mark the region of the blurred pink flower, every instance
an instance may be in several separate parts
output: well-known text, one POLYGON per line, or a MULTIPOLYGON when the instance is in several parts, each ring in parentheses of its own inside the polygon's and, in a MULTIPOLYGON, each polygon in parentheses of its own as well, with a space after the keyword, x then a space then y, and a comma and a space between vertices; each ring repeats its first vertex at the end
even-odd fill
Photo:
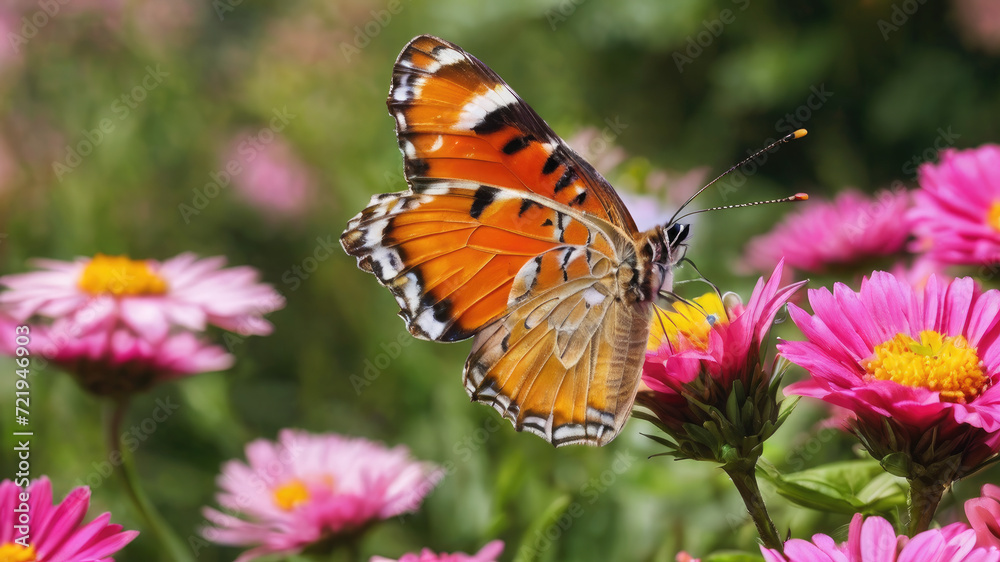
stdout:
POLYGON ((207 540, 222 544, 256 547, 240 555, 236 562, 243 562, 269 554, 293 554, 314 543, 336 536, 349 536, 362 532, 374 522, 416 510, 424 497, 444 475, 435 465, 412 460, 407 449, 401 446, 390 449, 376 442, 330 434, 310 434, 301 430, 281 430, 277 442, 258 440, 246 445, 247 463, 233 460, 224 465, 218 483, 222 490, 216 499, 226 513, 210 508, 204 510, 205 518, 215 526, 202 529, 207 540))
POLYGON ((975 149, 961 150, 949 149, 942 151, 939 164, 925 163, 918 168, 919 189, 914 192, 914 205, 906 216, 917 239, 910 248, 916 252, 926 252, 931 258, 943 263, 980 265, 1000 262, 1000 146, 988 144, 975 149))
POLYGON ((817 398, 852 411, 856 417, 852 428, 875 458, 882 459, 893 453, 901 453, 920 466, 951 466, 957 474, 941 475, 942 479, 958 476, 993 455, 1000 447, 1000 328, 1000 290, 982 292, 969 277, 946 283, 931 275, 922 291, 886 272, 874 272, 857 293, 839 282, 832 292, 825 287, 807 292, 814 314, 789 304, 789 315, 805 336, 807 341, 781 341, 778 346, 780 354, 809 371, 812 378, 788 386, 784 392, 817 398), (928 435, 934 435, 933 446, 926 445, 928 435), (952 465, 940 463, 953 458, 952 465))
MULTIPOLYGON (((29 325, 27 334, 33 354, 54 363, 73 375, 85 390, 101 396, 124 396, 146 390, 155 384, 200 373, 225 370, 232 366, 234 358, 222 348, 205 342, 188 332, 174 334, 153 343, 137 337, 127 329, 116 329, 95 331, 78 336, 67 321, 57 321, 50 326, 29 325)), ((16 349, 14 338, 16 323, 0 316, 0 330, 11 335, 0 340, 0 352, 13 356, 16 349)))
POLYGON ((980 48, 991 54, 1000 54, 1000 4, 994 0, 953 0, 953 4, 957 22, 967 43, 980 48))
POLYGON ((964 506, 966 515, 976 534, 978 546, 990 548, 1000 549, 1000 487, 992 484, 985 484, 982 489, 981 497, 968 500, 964 506))
POLYGON ((429 549, 424 549, 419 553, 409 553, 404 555, 397 560, 387 558, 379 556, 373 556, 369 562, 496 562, 498 558, 503 551, 505 544, 501 541, 497 540, 489 543, 482 548, 479 552, 474 555, 469 555, 462 553, 457 553, 449 554, 443 553, 439 554, 435 553, 429 549))
POLYGON ((241 135, 231 146, 226 156, 227 164, 235 162, 241 167, 240 172, 233 175, 233 185, 240 197, 268 218, 295 218, 305 214, 312 202, 315 183, 310 170, 295 153, 293 147, 281 137, 276 135, 268 142, 259 134, 253 142, 249 142, 246 135, 241 135))
POLYGON ((53 504, 51 484, 47 477, 43 477, 33 481, 25 490, 10 480, 3 480, 0 487, 0 560, 7 562, 114 562, 110 556, 123 548, 138 535, 138 531, 122 531, 122 525, 109 524, 111 513, 105 513, 85 525, 80 525, 90 504, 90 490, 86 487, 79 487, 70 492, 60 504, 53 504), (30 530, 27 547, 23 543, 22 534, 15 529, 15 525, 23 524, 19 519, 21 505, 26 506, 30 530))
POLYGON ((224 268, 225 257, 200 258, 189 252, 162 262, 130 260, 126 257, 98 255, 93 258, 79 258, 73 262, 42 259, 35 261, 42 271, 2 276, 0 283, 9 289, 0 294, 0 309, 16 322, 22 323, 35 315, 69 323, 65 328, 80 337, 96 332, 108 333, 124 326, 149 343, 160 343, 175 329, 201 332, 210 324, 244 335, 268 335, 273 327, 262 315, 284 307, 284 299, 270 286, 257 282, 258 272, 247 266, 224 268))
POLYGON ((829 535, 815 534, 811 540, 793 539, 785 542, 783 555, 776 550, 760 547, 766 562, 995 562, 1000 561, 1000 550, 976 547, 976 533, 963 523, 956 523, 940 529, 927 530, 909 538, 905 535, 897 535, 891 524, 882 517, 874 516, 866 518, 857 513, 850 524, 847 542, 838 545, 829 535))
POLYGON ((926 284, 931 275, 936 276, 939 281, 946 281, 954 279, 954 277, 946 273, 947 266, 938 262, 932 258, 926 255, 918 255, 907 261, 899 262, 891 269, 891 273, 898 278, 905 280, 917 289, 922 290, 926 284))
POLYGON ((755 271, 770 271, 782 257, 789 268, 806 272, 823 272, 832 266, 851 265, 868 258, 892 254, 902 249, 909 234, 900 219, 910 203, 909 193, 904 191, 894 192, 884 190, 871 197, 853 189, 840 193, 833 201, 810 199, 779 222, 769 233, 752 238, 746 246, 743 261, 746 266, 755 271))

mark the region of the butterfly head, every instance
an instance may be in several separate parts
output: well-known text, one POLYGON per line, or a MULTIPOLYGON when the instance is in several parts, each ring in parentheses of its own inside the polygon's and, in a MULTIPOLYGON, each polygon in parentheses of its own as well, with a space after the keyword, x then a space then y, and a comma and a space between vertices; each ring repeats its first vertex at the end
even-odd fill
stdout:
POLYGON ((646 288, 647 298, 653 298, 661 290, 671 290, 674 266, 684 258, 687 246, 686 241, 690 233, 690 225, 683 223, 671 223, 665 226, 656 226, 645 234, 644 253, 650 264, 655 276, 646 288))

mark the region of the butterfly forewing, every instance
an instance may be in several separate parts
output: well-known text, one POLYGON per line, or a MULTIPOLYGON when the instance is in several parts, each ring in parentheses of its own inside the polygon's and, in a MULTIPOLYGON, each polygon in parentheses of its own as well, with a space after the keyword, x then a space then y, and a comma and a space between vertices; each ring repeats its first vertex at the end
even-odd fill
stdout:
POLYGON ((428 340, 453 341, 476 336, 463 377, 472 398, 492 405, 519 428, 534 432, 557 446, 571 443, 606 444, 624 425, 633 402, 648 333, 651 309, 635 281, 655 275, 640 250, 641 237, 619 197, 602 177, 563 143, 539 117, 488 67, 455 45, 431 36, 420 36, 404 49, 395 65, 388 106, 395 120, 409 191, 374 196, 369 206, 351 220, 341 239, 345 250, 394 294, 410 332, 428 340))

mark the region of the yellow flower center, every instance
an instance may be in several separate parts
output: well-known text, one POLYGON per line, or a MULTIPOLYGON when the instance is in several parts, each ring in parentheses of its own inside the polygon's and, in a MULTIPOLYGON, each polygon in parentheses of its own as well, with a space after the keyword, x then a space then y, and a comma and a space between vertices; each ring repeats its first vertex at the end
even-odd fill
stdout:
POLYGON ((676 348, 682 335, 688 342, 701 349, 707 349, 712 326, 728 324, 729 320, 723 302, 715 292, 710 292, 694 299, 692 303, 681 301, 672 305, 673 310, 669 311, 655 306, 647 347, 647 351, 656 351, 667 340, 676 348))
POLYGON ((992 204, 989 211, 987 215, 987 224, 995 230, 1000 231, 1000 200, 992 204))
POLYGON ((921 331, 919 342, 901 332, 891 339, 875 347, 873 356, 862 364, 868 373, 869 380, 890 380, 906 386, 926 388, 939 393, 941 400, 964 404, 973 400, 985 390, 990 381, 975 350, 963 336, 946 336, 934 331, 921 331))
POLYGON ((310 499, 310 493, 305 483, 301 480, 297 479, 293 479, 274 490, 273 494, 275 503, 279 508, 286 511, 290 511, 310 499))
POLYGON ((78 281, 78 287, 84 291, 94 295, 102 295, 109 294, 116 297, 142 295, 157 295, 167 292, 167 282, 153 272, 145 261, 130 260, 127 256, 109 256, 98 253, 84 269, 78 281))
POLYGON ((5 543, 0 546, 0 562, 36 562, 36 555, 33 546, 25 547, 16 543, 5 543))

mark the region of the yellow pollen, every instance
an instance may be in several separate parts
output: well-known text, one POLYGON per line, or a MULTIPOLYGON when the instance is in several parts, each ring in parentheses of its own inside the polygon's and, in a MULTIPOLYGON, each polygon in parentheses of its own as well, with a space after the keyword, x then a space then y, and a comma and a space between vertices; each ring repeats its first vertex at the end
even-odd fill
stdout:
POLYGON ((97 254, 84 269, 78 281, 78 287, 84 291, 94 295, 103 295, 108 294, 117 297, 143 295, 159 295, 167 292, 167 282, 153 272, 145 261, 130 260, 127 256, 109 256, 102 254, 97 254))
POLYGON ((673 311, 668 311, 656 306, 652 320, 649 339, 647 345, 647 351, 656 351, 667 339, 674 348, 678 346, 680 336, 684 336, 685 340, 700 349, 707 349, 712 326, 728 324, 729 320, 723 302, 716 293, 710 292, 694 299, 694 304, 679 302, 673 305, 673 311))
POLYGON ((36 554, 33 546, 25 547, 16 543, 5 543, 0 546, 0 562, 36 562, 36 554))
POLYGON ((920 333, 920 342, 902 333, 875 347, 873 356, 862 364, 868 373, 866 380, 888 380, 912 387, 921 387, 938 392, 942 401, 965 404, 973 400, 987 388, 989 381, 976 351, 963 336, 946 336, 934 331, 927 330, 920 333))
POLYGON ((987 224, 995 230, 1000 231, 1000 201, 995 201, 991 206, 987 215, 987 224))
POLYGON ((273 493, 275 504, 283 510, 290 511, 299 505, 306 502, 310 499, 310 495, 305 483, 298 479, 294 479, 275 489, 273 493))

